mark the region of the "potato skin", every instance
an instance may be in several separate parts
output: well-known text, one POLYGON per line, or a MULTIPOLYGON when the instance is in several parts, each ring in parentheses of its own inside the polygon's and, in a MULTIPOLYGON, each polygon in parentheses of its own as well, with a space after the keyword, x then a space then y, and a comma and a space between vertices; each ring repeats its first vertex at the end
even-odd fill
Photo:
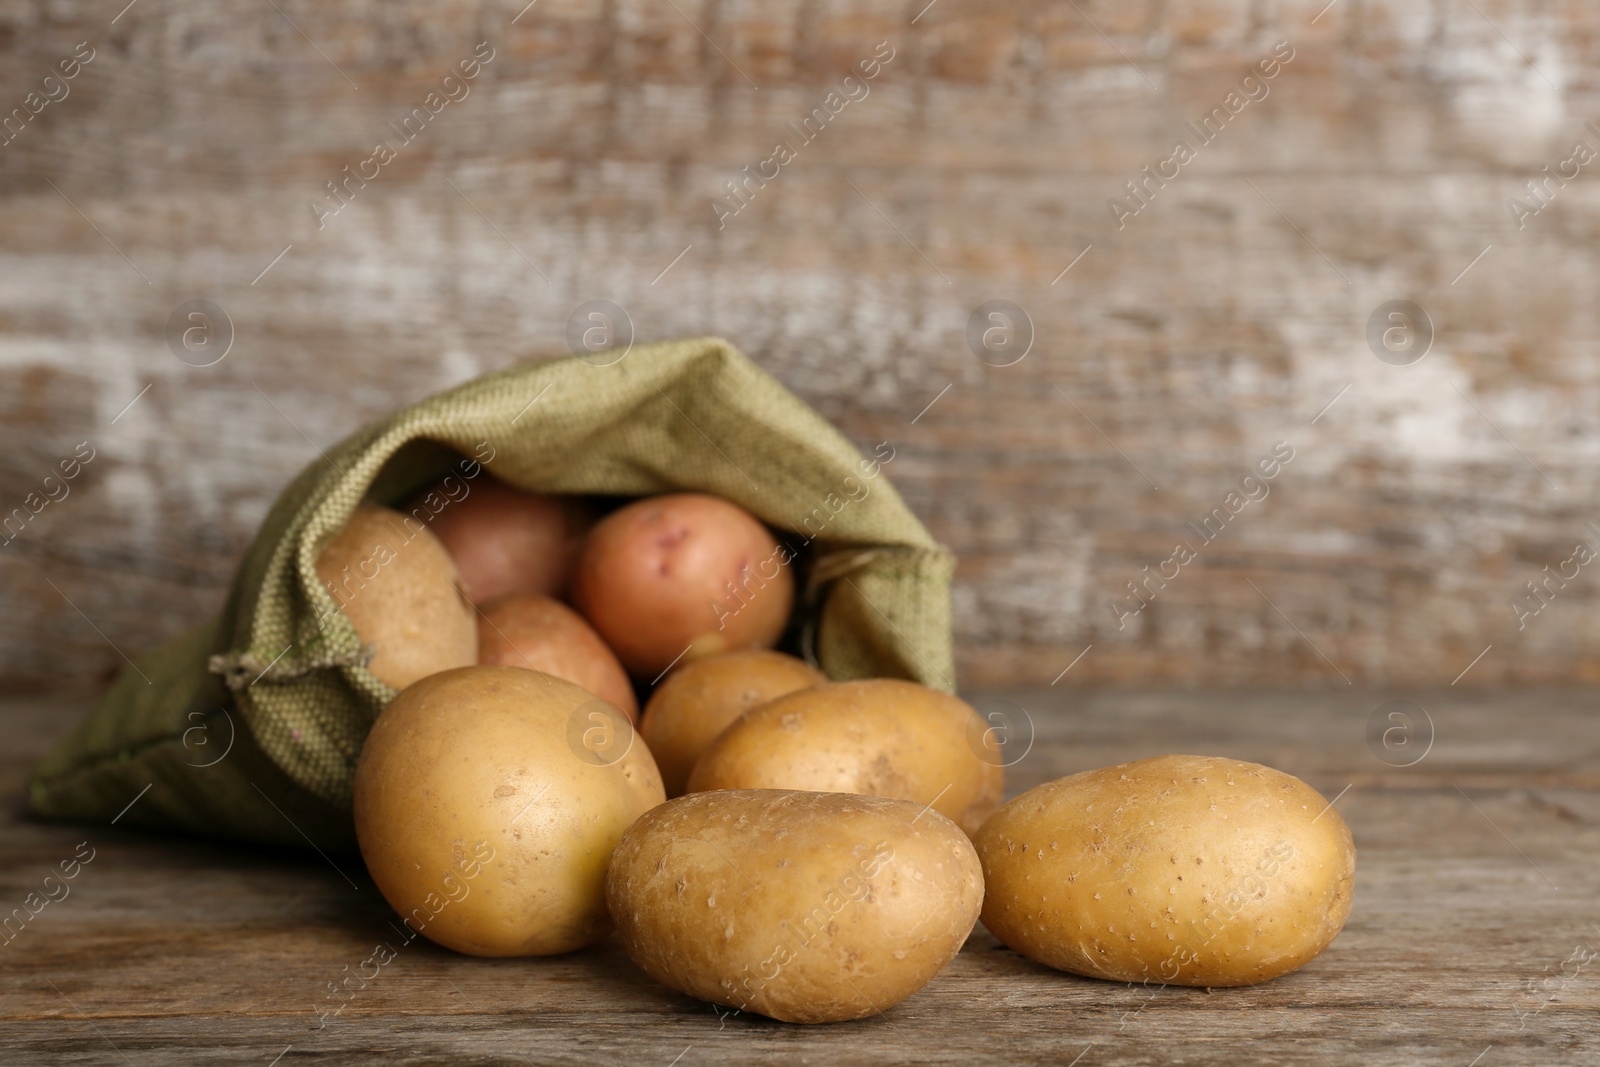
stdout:
POLYGON ((908 681, 892 679, 871 679, 830 684, 790 694, 747 712, 715 740, 690 775, 689 791, 755 788, 799 789, 893 797, 931 806, 971 835, 998 806, 1004 791, 1004 768, 979 756, 971 739, 984 736, 987 726, 971 707, 957 698, 908 681))
POLYGON ((501 665, 542 671, 567 680, 616 705, 636 723, 638 719, 637 699, 627 675, 613 652, 583 618, 559 601, 540 595, 512 595, 482 607, 478 623, 479 639, 478 663, 486 665, 501 665))
POLYGON ((399 690, 430 674, 477 662, 476 614, 464 592, 456 566, 430 529, 388 508, 365 504, 359 506, 342 530, 320 551, 315 570, 363 641, 376 650, 367 668, 379 681, 399 690))
MULTIPOLYGON (((422 492, 414 503, 419 504, 433 493, 435 502, 444 501, 429 526, 456 562, 469 596, 477 606, 517 594, 560 596, 565 590, 593 517, 589 505, 578 498, 525 492, 486 474, 460 499, 452 499, 441 489, 422 492)), ((432 513, 426 506, 419 507, 422 517, 432 513)))
POLYGON ((1035 788, 1008 803, 985 824, 974 839, 987 879, 983 923, 1004 944, 1040 962, 1072 973, 1108 979, 1212 987, 1250 985, 1289 973, 1315 958, 1339 933, 1352 905, 1355 851, 1347 824, 1319 793, 1298 779, 1262 765, 1215 757, 1169 755, 1076 774, 1035 788))
POLYGON ((690 995, 789 1022, 812 1023, 864 1018, 902 1001, 929 983, 961 949, 980 911, 983 888, 977 857, 965 835, 949 821, 912 803, 885 798, 782 790, 741 790, 687 795, 649 811, 622 835, 607 878, 607 901, 625 947, 634 961, 661 983, 690 995))
POLYGON ((683 493, 644 498, 627 505, 601 520, 589 534, 572 585, 573 601, 634 675, 652 680, 686 652, 689 659, 729 650, 771 647, 786 628, 794 598, 794 580, 787 563, 791 555, 756 518, 730 501, 706 494, 683 493))
POLYGON ((594 941, 609 928, 602 887, 612 851, 623 831, 636 817, 665 798, 648 749, 636 742, 611 763, 580 758, 574 746, 595 696, 573 684, 538 672, 502 666, 478 666, 436 674, 406 689, 380 713, 360 755, 354 785, 354 811, 358 841, 369 871, 388 902, 412 927, 443 946, 477 956, 547 955, 569 951, 594 941))
POLYGON ((718 735, 746 711, 786 694, 827 683, 827 676, 796 657, 768 650, 749 650, 722 654, 679 666, 657 687, 648 700, 640 732, 656 760, 669 798, 683 794, 695 764, 718 735))

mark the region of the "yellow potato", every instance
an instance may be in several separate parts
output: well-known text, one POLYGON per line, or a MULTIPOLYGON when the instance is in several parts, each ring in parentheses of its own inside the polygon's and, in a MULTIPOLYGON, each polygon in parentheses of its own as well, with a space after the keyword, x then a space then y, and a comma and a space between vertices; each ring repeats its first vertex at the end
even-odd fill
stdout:
POLYGON ((476 613, 463 590, 456 566, 440 542, 425 526, 388 508, 362 504, 344 527, 322 550, 315 564, 318 576, 364 642, 375 649, 367 669, 380 681, 399 690, 432 673, 477 663, 478 648, 476 613))
POLYGON ((665 797, 649 751, 634 738, 625 714, 572 683, 528 669, 482 665, 433 675, 404 690, 381 712, 360 755, 354 785, 354 814, 361 853, 383 896, 414 930, 451 949, 479 956, 545 955, 566 952, 592 942, 608 928, 603 885, 611 853, 626 826, 665 797))
POLYGON ((826 683, 828 677, 797 658, 765 649, 721 654, 678 667, 660 684, 648 700, 640 731, 657 762, 669 797, 683 794, 695 763, 721 732, 746 711, 785 694, 826 683))
POLYGON ((1291 775, 1263 766, 1224 758, 1168 755, 1077 774, 1037 787, 1005 805, 973 839, 983 863, 987 889, 982 921, 997 938, 1026 957, 1075 974, 1124 981, 1201 986, 1246 986, 1289 973, 1315 958, 1337 936, 1351 908, 1355 865, 1353 840, 1344 821, 1319 793, 1291 775))
POLYGON ((657 981, 692 996, 791 1022, 815 1023, 863 1018, 897 1004, 924 987, 957 954, 976 921, 983 893, 979 864, 969 841, 955 825, 918 805, 886 798, 783 790, 741 790, 688 795, 648 811, 622 835, 607 880, 607 901, 628 954, 657 981))
POLYGON ((792 693, 749 711, 720 734, 690 774, 689 791, 759 788, 798 789, 895 797, 930 806, 972 834, 998 806, 1003 794, 1003 768, 980 745, 988 726, 965 701, 908 681, 874 679, 831 684, 792 693))

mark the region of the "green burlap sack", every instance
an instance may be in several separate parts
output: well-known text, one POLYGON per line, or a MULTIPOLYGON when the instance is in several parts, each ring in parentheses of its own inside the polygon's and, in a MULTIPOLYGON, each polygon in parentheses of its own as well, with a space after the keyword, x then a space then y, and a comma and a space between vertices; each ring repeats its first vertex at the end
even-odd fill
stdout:
POLYGON ((811 408, 721 340, 709 338, 640 346, 605 367, 575 357, 517 365, 424 400, 360 430, 310 465, 281 494, 237 572, 221 618, 162 647, 123 675, 87 721, 38 766, 31 787, 32 808, 45 817, 186 830, 210 836, 325 848, 348 848, 354 838, 349 811, 354 764, 369 726, 395 693, 366 670, 370 654, 314 572, 317 554, 364 498, 392 505, 451 471, 467 484, 485 470, 520 488, 551 493, 634 496, 692 488, 730 498, 766 521, 797 554, 804 583, 789 644, 834 678, 905 677, 947 690, 953 687, 949 586, 954 562, 901 501, 882 470, 894 457, 887 443, 866 458, 811 408))

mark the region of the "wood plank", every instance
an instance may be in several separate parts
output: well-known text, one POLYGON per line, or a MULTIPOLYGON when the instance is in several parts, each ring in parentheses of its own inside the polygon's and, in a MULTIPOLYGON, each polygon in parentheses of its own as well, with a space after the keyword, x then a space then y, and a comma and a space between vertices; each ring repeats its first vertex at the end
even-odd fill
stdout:
POLYGON ((83 840, 96 850, 64 900, 48 906, 0 955, 0 1044, 16 1062, 124 1063, 332 1063, 580 1063, 616 1059, 657 1064, 898 1063, 964 1064, 995 1058, 1021 1063, 1233 1064, 1241 1062, 1419 1064, 1588 1063, 1600 1049, 1600 978, 1591 964, 1563 982, 1555 978, 1575 948, 1600 949, 1600 746, 1584 690, 1411 693, 1435 723, 1434 747, 1414 767, 1390 767, 1366 745, 1366 720, 1388 695, 1352 689, 1326 693, 974 692, 979 707, 1003 700, 1030 712, 1036 742, 1010 773, 1010 793, 1067 772, 1171 750, 1259 759, 1302 776, 1338 802, 1360 849, 1355 907, 1344 933, 1305 970, 1259 987, 1234 990, 1155 989, 1076 978, 1047 970, 1002 947, 980 927, 947 972, 906 1003, 864 1022, 806 1028, 725 1012, 654 985, 610 939, 595 949, 553 959, 488 961, 457 956, 421 940, 409 944, 335 1017, 326 987, 396 934, 392 916, 354 858, 237 849, 116 830, 36 824, 20 816, 18 789, 27 764, 82 713, 83 699, 5 700, 0 711, 18 741, 0 757, 2 901, 16 903, 83 840))
POLYGON ((0 13, 0 98, 13 107, 81 40, 97 55, 0 155, 0 516, 10 515, 80 441, 100 450, 67 499, 46 507, 0 557, 0 680, 36 684, 95 677, 216 611, 234 563, 276 492, 325 445, 393 407, 513 360, 562 353, 567 318, 583 299, 608 298, 628 308, 640 339, 725 334, 865 446, 891 439, 900 453, 888 475, 959 557, 956 624, 963 676, 972 684, 1045 684, 1088 643, 1079 678, 1116 684, 1239 685, 1446 685, 1490 643, 1463 685, 1600 680, 1600 591, 1580 577, 1522 629, 1507 603, 1593 532, 1600 377, 1594 346, 1596 199, 1584 170, 1519 230, 1505 203, 1600 120, 1600 13, 1592 5, 1483 0, 1474 6, 1403 1, 1159 4, 864 0, 543 1, 389 6, 379 22, 354 3, 136 4, 124 13, 24 0, 0 13), (1107 607, 1279 439, 1299 450, 1274 486, 1125 628, 1107 607), (1282 39, 1296 56, 1222 133, 1119 230, 1107 204, 1282 39), (498 50, 465 98, 445 109, 321 229, 308 206, 482 40, 498 50), (723 226, 710 205, 883 39, 897 50, 879 77, 723 226), (1400 297, 1422 303, 1438 327, 1434 350, 1412 368, 1380 364, 1364 339, 1374 309, 1400 297), (166 347, 168 316, 198 297, 218 301, 233 319, 237 347, 216 367, 186 367, 166 347), (1025 360, 1003 369, 978 362, 964 336, 975 307, 999 297, 1028 310, 1037 340, 1025 360))

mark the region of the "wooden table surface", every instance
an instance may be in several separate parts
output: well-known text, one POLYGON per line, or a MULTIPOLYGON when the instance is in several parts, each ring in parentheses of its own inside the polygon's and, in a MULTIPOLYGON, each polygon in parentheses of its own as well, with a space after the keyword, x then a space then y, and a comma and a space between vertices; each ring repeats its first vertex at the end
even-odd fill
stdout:
POLYGON ((981 1060, 1064 1064, 1450 1064, 1458 1067, 1595 1062, 1600 1052, 1600 733, 1592 724, 1594 696, 1582 690, 1409 694, 1425 713, 1405 750, 1368 745, 1368 720, 1390 694, 1341 693, 1049 692, 975 695, 1015 701, 1036 724, 1033 748, 1010 771, 1010 793, 1069 772, 1175 750, 1262 761, 1303 777, 1338 803, 1360 849, 1355 905, 1346 929, 1329 950, 1301 972, 1253 989, 1146 989, 1054 973, 1003 948, 980 927, 946 972, 911 1000, 868 1021, 808 1028, 725 1012, 655 985, 609 940, 595 949, 553 959, 487 961, 458 956, 420 940, 406 947, 335 1017, 327 989, 394 935, 392 914, 354 858, 253 850, 98 827, 50 826, 25 817, 20 799, 27 766, 84 711, 84 700, 8 698, 0 707, 10 742, 2 756, 0 905, 16 908, 62 860, 94 850, 63 898, 46 906, 0 953, 0 1062, 174 1064, 417 1063, 488 1064, 625 1062, 634 1067, 709 1064, 965 1064, 981 1060), (1411 766, 1394 766, 1405 752, 1427 754, 1411 766))

